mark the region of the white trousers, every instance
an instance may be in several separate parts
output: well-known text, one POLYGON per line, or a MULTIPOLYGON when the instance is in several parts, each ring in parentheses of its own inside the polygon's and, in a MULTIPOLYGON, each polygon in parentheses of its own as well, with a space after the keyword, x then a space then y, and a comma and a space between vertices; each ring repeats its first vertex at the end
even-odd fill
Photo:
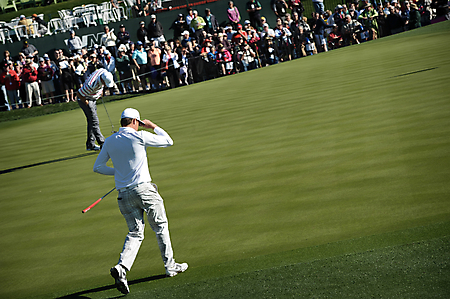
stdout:
POLYGON ((150 183, 143 183, 133 187, 123 190, 119 190, 118 203, 120 210, 126 221, 129 231, 125 240, 122 252, 120 255, 119 263, 129 271, 134 262, 144 237, 144 212, 147 216, 148 222, 155 233, 163 262, 166 269, 172 269, 175 265, 169 231, 167 218, 162 197, 159 194, 154 186, 150 183))
POLYGON ((25 84, 27 99, 27 105, 31 107, 32 105, 32 96, 34 93, 34 95, 36 99, 36 103, 37 105, 41 105, 41 101, 39 85, 37 81, 33 82, 30 82, 32 83, 26 82, 25 84))

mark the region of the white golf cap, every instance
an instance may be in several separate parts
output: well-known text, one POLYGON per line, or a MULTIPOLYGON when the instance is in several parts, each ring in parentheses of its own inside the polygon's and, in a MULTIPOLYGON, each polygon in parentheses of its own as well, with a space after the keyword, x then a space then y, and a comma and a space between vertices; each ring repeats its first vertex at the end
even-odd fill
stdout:
POLYGON ((127 108, 122 112, 121 117, 121 119, 126 118, 137 119, 141 125, 145 125, 144 124, 140 119, 140 115, 139 111, 133 108, 127 108))
POLYGON ((105 84, 108 88, 110 88, 114 87, 114 80, 112 74, 110 72, 106 71, 107 72, 103 72, 103 74, 101 76, 105 84))

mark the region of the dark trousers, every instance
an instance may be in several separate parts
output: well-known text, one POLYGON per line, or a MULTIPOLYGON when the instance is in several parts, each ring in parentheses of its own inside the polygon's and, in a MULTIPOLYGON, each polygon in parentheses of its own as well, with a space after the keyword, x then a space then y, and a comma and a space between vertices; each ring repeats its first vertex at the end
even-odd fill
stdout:
POLYGON ((99 120, 97 114, 97 107, 95 101, 89 101, 87 106, 84 101, 78 99, 78 103, 85 115, 87 120, 87 134, 86 149, 93 149, 95 146, 95 140, 101 146, 104 142, 105 139, 101 132, 99 125, 99 120))

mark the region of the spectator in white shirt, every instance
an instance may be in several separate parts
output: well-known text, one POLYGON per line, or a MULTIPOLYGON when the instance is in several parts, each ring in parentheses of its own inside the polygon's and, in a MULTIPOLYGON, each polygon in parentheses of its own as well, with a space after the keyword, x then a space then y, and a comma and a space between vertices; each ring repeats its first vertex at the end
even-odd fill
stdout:
POLYGON ((105 26, 104 29, 105 33, 102 35, 101 42, 103 46, 105 46, 108 51, 115 57, 117 56, 117 51, 116 42, 117 38, 112 30, 111 32, 109 26, 105 26))

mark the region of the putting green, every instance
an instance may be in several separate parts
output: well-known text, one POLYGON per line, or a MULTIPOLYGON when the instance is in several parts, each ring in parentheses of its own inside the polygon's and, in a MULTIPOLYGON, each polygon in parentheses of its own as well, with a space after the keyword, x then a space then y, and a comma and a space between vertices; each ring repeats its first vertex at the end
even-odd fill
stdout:
MULTIPOLYGON (((166 149, 148 149, 148 156, 152 176, 165 200, 176 259, 188 262, 195 275, 199 282, 211 275, 220 275, 221 265, 339 242, 411 229, 450 221, 450 102, 445 87, 450 77, 448 50, 450 22, 445 22, 402 34, 262 69, 124 101, 107 103, 107 110, 118 128, 121 110, 131 106, 166 130, 174 138, 174 146, 166 149)), ((85 215, 81 211, 113 187, 113 178, 92 173, 95 154, 84 155, 85 119, 80 110, 10 122, 0 123, 1 170, 10 170, 1 175, 0 229, 2 298, 58 297, 112 284, 107 270, 117 261, 127 230, 116 204, 115 191, 85 215)), ((135 264, 128 277, 132 280, 163 274, 164 270, 153 234, 149 230, 135 264)), ((102 131, 108 136, 111 129, 104 107, 98 105, 102 131)), ((170 286, 183 281, 181 276, 176 278, 152 281, 150 288, 170 286)), ((384 246, 401 244, 392 236, 384 246)), ((114 296, 98 292, 98 296, 114 296)))

